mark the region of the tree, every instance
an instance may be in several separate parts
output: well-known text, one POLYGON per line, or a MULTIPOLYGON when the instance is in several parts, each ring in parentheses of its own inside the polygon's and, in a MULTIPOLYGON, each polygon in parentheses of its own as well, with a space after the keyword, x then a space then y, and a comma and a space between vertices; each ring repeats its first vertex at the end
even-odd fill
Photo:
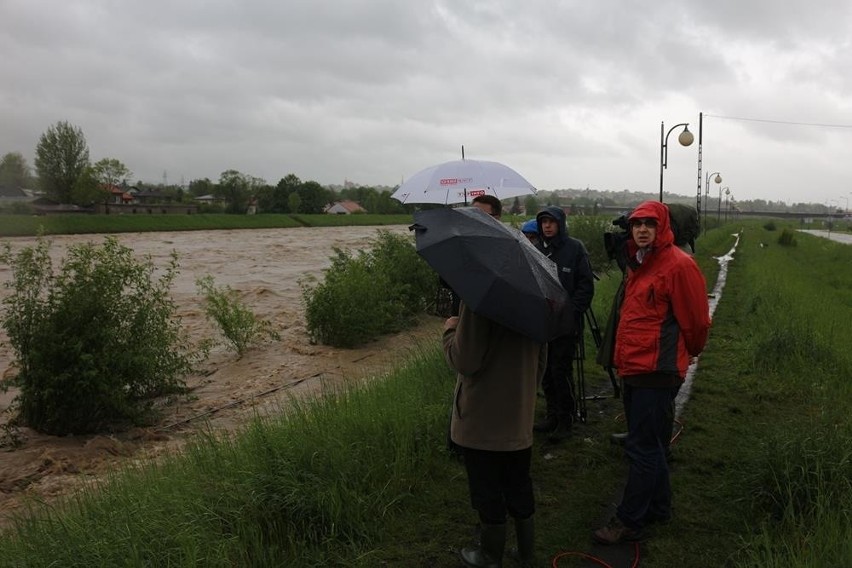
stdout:
POLYGON ((309 181, 302 184, 297 191, 300 198, 300 212, 308 214, 313 214, 322 213, 325 205, 328 203, 329 192, 317 182, 313 181, 309 181))
POLYGON ((119 160, 112 158, 105 158, 94 164, 93 169, 96 176, 100 183, 107 185, 117 186, 122 184, 126 184, 132 176, 132 172, 119 160))
POLYGON ((201 179, 196 179, 189 182, 189 192, 192 196, 197 197, 214 194, 215 190, 215 184, 208 178, 201 179))
POLYGON ((521 210, 520 199, 516 196, 510 209, 510 213, 514 215, 516 215, 520 214, 521 210))
POLYGON ((539 205, 536 197, 532 195, 528 195, 524 201, 524 205, 525 211, 527 215, 535 215, 538 211, 539 205))
POLYGON ((296 209, 291 208, 291 195, 295 194, 302 184, 302 182, 299 177, 292 173, 290 173, 278 182, 273 193, 273 200, 274 206, 273 211, 282 212, 296 213, 301 211, 301 196, 296 203, 296 209))
POLYGON ((4 186, 12 188, 20 188, 29 186, 30 176, 30 169, 26 160, 20 152, 9 152, 0 159, 0 186, 4 186))
POLYGON ((100 183, 98 176, 93 166, 87 166, 77 179, 70 195, 70 202, 78 205, 89 206, 95 203, 103 203, 107 201, 112 194, 104 185, 100 183))
POLYGON ((35 166, 39 177, 40 186, 47 194, 60 202, 70 202, 71 194, 77 179, 89 164, 89 150, 82 130, 63 120, 50 127, 41 135, 36 150, 35 166))
POLYGON ((247 209, 250 197, 261 191, 266 182, 262 179, 242 173, 236 170, 227 170, 221 174, 217 192, 220 195, 226 200, 226 212, 231 213, 245 213, 247 209))
POLYGON ((300 212, 301 199, 298 193, 294 192, 289 195, 288 200, 288 207, 290 212, 295 214, 300 212))

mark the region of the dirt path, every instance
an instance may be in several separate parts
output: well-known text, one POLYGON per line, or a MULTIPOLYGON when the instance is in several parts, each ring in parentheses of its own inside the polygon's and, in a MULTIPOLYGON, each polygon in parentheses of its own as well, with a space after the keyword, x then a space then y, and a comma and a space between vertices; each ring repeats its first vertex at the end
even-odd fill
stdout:
MULTIPOLYGON (((194 341, 216 336, 216 330, 204 317, 201 301, 196 292, 195 279, 211 273, 217 285, 230 285, 258 315, 271 321, 282 339, 253 348, 241 359, 221 345, 213 349, 200 374, 187 378, 192 396, 166 404, 158 425, 114 435, 63 437, 45 436, 23 427, 18 433, 22 446, 0 448, 0 527, 31 498, 48 501, 68 495, 84 483, 133 460, 147 460, 177 449, 200 428, 234 429, 245 423, 255 411, 264 412, 286 402, 289 396, 313 395, 325 388, 386 372, 424 342, 437 340, 443 319, 425 316, 419 327, 352 350, 310 344, 305 328, 300 281, 309 275, 321 278, 334 246, 348 251, 367 247, 378 231, 375 227, 344 227, 122 234, 117 239, 140 255, 150 255, 157 266, 165 266, 172 249, 179 254, 180 273, 172 289, 182 323, 194 341)), ((57 259, 64 257, 68 245, 87 241, 102 242, 104 235, 52 236, 51 254, 57 259)), ((0 376, 11 376, 12 353, 0 328, 0 376)), ((6 411, 15 392, 0 394, 0 428, 10 419, 6 411)), ((15 249, 34 244, 34 238, 5 239, 15 249)), ((8 267, 0 266, 0 284, 12 278, 8 267)), ((394 233, 407 234, 406 226, 385 227, 394 233)))

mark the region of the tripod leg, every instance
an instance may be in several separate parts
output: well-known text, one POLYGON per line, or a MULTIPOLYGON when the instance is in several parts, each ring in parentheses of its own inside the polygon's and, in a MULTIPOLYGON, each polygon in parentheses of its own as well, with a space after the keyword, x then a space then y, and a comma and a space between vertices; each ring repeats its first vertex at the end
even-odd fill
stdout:
POLYGON ((586 393, 584 370, 584 363, 585 355, 584 338, 582 333, 578 339, 577 351, 575 359, 576 379, 578 388, 577 391, 576 402, 578 409, 580 421, 585 424, 587 420, 586 393))

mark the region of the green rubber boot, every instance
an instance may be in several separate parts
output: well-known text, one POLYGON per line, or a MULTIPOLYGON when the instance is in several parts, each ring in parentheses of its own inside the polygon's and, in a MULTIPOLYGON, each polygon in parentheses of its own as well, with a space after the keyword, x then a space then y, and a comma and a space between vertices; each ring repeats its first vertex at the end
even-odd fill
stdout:
POLYGON ((501 568, 503 555, 505 547, 506 533, 506 524, 496 525, 482 524, 480 536, 480 545, 475 547, 466 547, 462 549, 460 554, 462 559, 466 566, 476 568, 501 568))
POLYGON ((517 540, 517 559, 521 567, 526 568, 533 568, 535 565, 534 525, 534 519, 532 516, 526 519, 515 519, 515 525, 517 540))

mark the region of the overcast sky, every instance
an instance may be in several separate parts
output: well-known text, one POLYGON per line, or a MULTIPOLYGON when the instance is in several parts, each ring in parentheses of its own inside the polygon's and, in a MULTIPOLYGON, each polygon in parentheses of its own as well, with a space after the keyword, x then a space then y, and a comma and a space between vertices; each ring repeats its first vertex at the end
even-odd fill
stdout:
POLYGON ((540 189, 581 188, 659 192, 661 126, 688 122, 696 140, 688 149, 677 144, 678 127, 670 135, 665 191, 693 196, 697 193, 698 118, 703 111, 704 172, 719 172, 734 198, 849 205, 852 177, 852 5, 849 0, 638 0, 632 1, 476 0, 0 0, 0 154, 20 150, 32 165, 39 135, 61 119, 83 129, 93 162, 106 157, 121 159, 140 181, 180 183, 234 169, 275 183, 289 173, 325 184, 394 185, 429 165, 460 158, 462 144, 467 158, 499 161, 514 168, 540 189))

